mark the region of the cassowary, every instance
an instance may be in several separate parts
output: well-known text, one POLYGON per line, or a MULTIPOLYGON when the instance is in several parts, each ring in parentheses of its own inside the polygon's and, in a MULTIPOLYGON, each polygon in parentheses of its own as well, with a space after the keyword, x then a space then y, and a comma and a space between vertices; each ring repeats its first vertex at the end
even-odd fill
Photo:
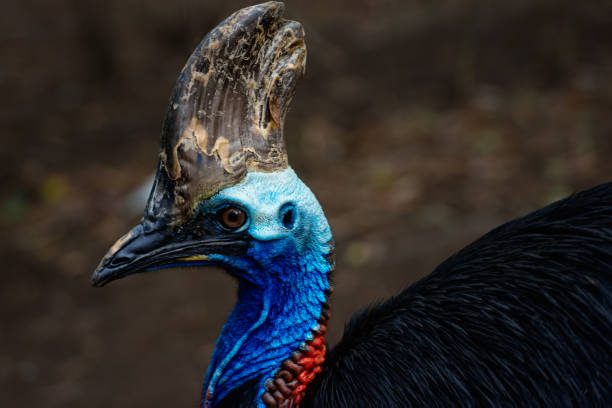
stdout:
POLYGON ((282 19, 283 4, 271 2, 239 10, 211 31, 196 48, 177 80, 163 125, 162 145, 156 177, 141 223, 113 245, 91 278, 96 287, 133 273, 185 265, 218 265, 239 281, 238 300, 219 336, 203 386, 201 407, 397 407, 420 406, 609 406, 612 402, 612 184, 605 184, 557 202, 531 214, 498 227, 441 264, 432 274, 385 302, 366 308, 351 320, 340 343, 328 351, 324 338, 329 315, 330 276, 335 269, 332 233, 316 197, 289 166, 282 134, 283 123, 297 80, 304 72, 306 53, 301 24, 282 19))

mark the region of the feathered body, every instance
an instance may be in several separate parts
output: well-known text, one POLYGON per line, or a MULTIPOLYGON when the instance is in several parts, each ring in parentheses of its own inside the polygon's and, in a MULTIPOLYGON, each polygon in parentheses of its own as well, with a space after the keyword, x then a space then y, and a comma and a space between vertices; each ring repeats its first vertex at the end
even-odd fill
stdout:
POLYGON ((437 267, 432 274, 382 304, 366 309, 351 319, 340 343, 329 352, 323 373, 310 390, 306 406, 327 407, 486 406, 610 406, 612 394, 612 182, 575 195, 496 228, 437 267))
POLYGON ((330 276, 334 268, 332 231, 315 196, 288 165, 282 132, 284 117, 305 64, 304 32, 298 23, 282 19, 283 4, 271 2, 237 11, 208 34, 192 54, 177 81, 164 122, 162 144, 155 182, 142 221, 113 245, 92 275, 96 287, 130 274, 181 265, 219 265, 239 281, 238 300, 218 339, 202 389, 202 408, 225 407, 290 408, 303 407, 518 406, 608 406, 612 400, 612 183, 578 194, 495 229, 439 266, 432 274, 386 302, 366 309, 351 320, 340 343, 328 353, 324 340, 329 312, 330 276))

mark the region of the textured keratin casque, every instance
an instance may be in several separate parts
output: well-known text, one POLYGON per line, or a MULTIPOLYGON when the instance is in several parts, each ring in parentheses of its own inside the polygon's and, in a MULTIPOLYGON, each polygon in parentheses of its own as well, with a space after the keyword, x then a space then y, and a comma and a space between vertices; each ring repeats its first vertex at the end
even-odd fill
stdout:
POLYGON ((283 6, 279 3, 267 3, 238 11, 220 24, 204 38, 189 58, 176 83, 163 125, 160 167, 154 197, 159 200, 150 201, 146 212, 153 219, 158 219, 161 212, 166 211, 172 224, 179 225, 190 215, 194 201, 205 199, 222 189, 243 179, 248 171, 274 172, 288 168, 287 155, 282 133, 284 119, 295 90, 296 81, 304 74, 306 55, 303 29, 299 23, 282 19, 283 6))
POLYGON ((131 274, 178 266, 221 266, 238 281, 237 301, 218 338, 201 392, 201 407, 323 407, 496 406, 610 406, 612 392, 612 182, 579 193, 494 229, 438 266, 430 275, 388 300, 358 313, 348 324, 341 341, 331 349, 325 342, 332 289, 329 276, 335 271, 334 246, 331 230, 316 197, 289 166, 283 136, 283 123, 299 77, 304 73, 306 54, 303 29, 299 23, 282 19, 283 3, 269 2, 239 10, 217 26, 202 40, 185 65, 174 88, 163 124, 161 147, 155 182, 141 222, 112 246, 93 274, 92 283, 97 287, 131 274))

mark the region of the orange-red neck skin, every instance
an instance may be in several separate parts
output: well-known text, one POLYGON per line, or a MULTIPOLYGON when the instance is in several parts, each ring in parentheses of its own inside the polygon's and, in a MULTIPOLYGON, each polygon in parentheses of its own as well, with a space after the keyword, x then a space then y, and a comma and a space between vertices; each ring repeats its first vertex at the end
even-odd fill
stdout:
POLYGON ((325 334, 327 330, 327 323, 331 315, 329 311, 329 306, 326 302, 323 306, 321 316, 318 321, 318 325, 312 332, 312 339, 307 341, 287 359, 283 363, 272 379, 267 380, 265 384, 266 389, 261 398, 266 408, 298 408, 309 386, 321 371, 326 356, 325 334))

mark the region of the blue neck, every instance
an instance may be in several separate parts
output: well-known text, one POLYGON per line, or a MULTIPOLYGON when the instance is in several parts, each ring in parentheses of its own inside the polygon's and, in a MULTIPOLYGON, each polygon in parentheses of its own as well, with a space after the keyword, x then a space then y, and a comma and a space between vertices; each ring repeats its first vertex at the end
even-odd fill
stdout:
POLYGON ((263 407, 260 397, 264 390, 263 383, 273 375, 285 360, 306 341, 311 339, 312 333, 321 314, 322 303, 326 301, 326 292, 329 288, 328 275, 330 268, 325 256, 330 252, 310 252, 309 256, 299 255, 291 240, 284 241, 254 242, 249 255, 261 261, 249 266, 248 277, 257 276, 256 282, 239 277, 238 302, 225 323, 218 341, 205 379, 203 407, 208 397, 210 406, 214 406, 226 396, 228 392, 254 378, 259 378, 259 390, 257 394, 257 405, 263 407), (283 246, 282 258, 279 254, 279 245, 283 246))
POLYGON ((331 267, 327 260, 330 251, 331 231, 316 197, 290 167, 280 172, 249 172, 241 183, 224 189, 198 205, 198 212, 214 216, 225 205, 239 206, 248 213, 248 221, 243 232, 250 237, 251 246, 244 255, 226 256, 213 254, 207 255, 208 262, 223 265, 240 281, 238 300, 224 327, 216 345, 203 388, 203 408, 215 407, 230 391, 252 383, 258 383, 255 405, 263 407, 261 396, 264 391, 264 382, 273 376, 283 362, 306 341, 312 339, 312 329, 316 327, 329 286, 328 277, 331 267), (287 208, 292 210, 293 222, 286 222, 284 215, 287 208))

